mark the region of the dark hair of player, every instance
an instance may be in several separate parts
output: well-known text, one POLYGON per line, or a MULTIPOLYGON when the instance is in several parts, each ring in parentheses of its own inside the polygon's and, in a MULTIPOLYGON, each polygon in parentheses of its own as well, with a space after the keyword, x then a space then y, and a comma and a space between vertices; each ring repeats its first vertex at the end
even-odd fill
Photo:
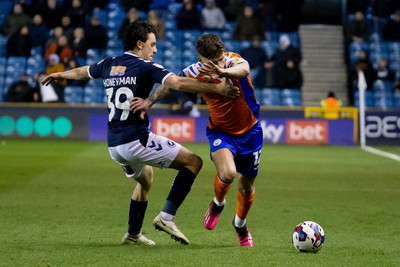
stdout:
POLYGON ((138 41, 146 42, 148 38, 149 33, 153 33, 153 34, 157 35, 157 28, 153 25, 143 20, 138 20, 130 23, 126 30, 122 40, 123 42, 124 50, 127 51, 132 50, 135 48, 138 41))
POLYGON ((219 36, 218 36, 214 34, 205 34, 201 36, 200 37, 196 43, 196 48, 198 53, 206 58, 211 59, 220 57, 223 52, 224 52, 225 48, 223 43, 219 36))

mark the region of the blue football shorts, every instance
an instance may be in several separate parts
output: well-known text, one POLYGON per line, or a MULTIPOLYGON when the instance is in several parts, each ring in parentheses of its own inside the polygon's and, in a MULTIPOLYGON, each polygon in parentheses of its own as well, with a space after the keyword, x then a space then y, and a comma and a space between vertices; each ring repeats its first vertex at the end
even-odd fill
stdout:
POLYGON ((233 154, 236 167, 237 171, 246 177, 256 177, 258 173, 260 158, 261 151, 263 142, 263 132, 259 122, 257 122, 250 131, 244 134, 237 136, 230 135, 226 133, 216 130, 212 130, 207 127, 206 134, 208 138, 210 146, 210 151, 211 153, 223 148, 229 149, 233 154))

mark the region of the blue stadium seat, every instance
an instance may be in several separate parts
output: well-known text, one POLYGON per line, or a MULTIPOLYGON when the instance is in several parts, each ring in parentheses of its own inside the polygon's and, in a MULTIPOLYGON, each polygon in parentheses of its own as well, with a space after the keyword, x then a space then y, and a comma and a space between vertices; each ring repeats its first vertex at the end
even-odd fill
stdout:
POLYGON ((170 42, 176 45, 179 45, 179 47, 182 43, 182 31, 176 30, 169 30, 165 31, 165 40, 170 42))
POLYGON ((394 93, 394 108, 400 109, 400 91, 399 93, 398 91, 394 93))
POLYGON ((262 105, 269 106, 279 106, 281 105, 280 94, 280 89, 274 88, 262 88, 260 97, 261 96, 259 100, 262 105))
POLYGON ((7 60, 6 57, 0 56, 0 78, 4 78, 4 76, 6 72, 6 64, 7 60))
POLYGON ((393 94, 392 92, 378 91, 374 91, 373 93, 374 103, 374 107, 385 109, 394 107, 394 99, 393 94))
POLYGON ((301 93, 300 89, 284 89, 280 91, 281 104, 284 106, 300 106, 302 101, 301 100, 301 93))
POLYGON ((225 46, 225 50, 228 51, 239 52, 240 50, 240 41, 234 40, 225 40, 224 42, 225 46))
POLYGON ((93 84, 89 84, 89 83, 84 87, 83 94, 83 102, 86 103, 104 103, 104 97, 105 93, 103 88, 104 87, 93 84))
POLYGON ((45 69, 46 65, 44 57, 38 54, 37 55, 29 57, 27 60, 26 71, 27 74, 32 77, 36 74, 38 73, 45 72, 45 69))
POLYGON ((64 90, 64 98, 66 103, 82 103, 83 89, 81 86, 69 86, 67 85, 64 90))
MULTIPOLYGON (((374 107, 374 103, 373 92, 371 91, 366 91, 365 94, 365 101, 366 107, 374 107)), ((354 93, 354 106, 359 107, 359 102, 360 104, 359 98, 359 94, 358 90, 355 90, 354 93)))
POLYGON ((373 84, 373 91, 376 92, 392 92, 394 88, 394 83, 390 81, 384 80, 376 80, 373 84))
POLYGON ((201 31, 197 30, 184 30, 182 36, 182 40, 183 42, 188 41, 193 42, 191 43, 195 44, 197 40, 200 36, 202 33, 201 31))
POLYGON ((262 46, 266 52, 266 53, 268 57, 272 57, 275 52, 275 51, 278 47, 278 43, 270 41, 263 41, 262 44, 262 46))
MULTIPOLYGON (((7 52, 6 43, 7 45, 7 37, 0 34, 0 56, 3 57, 1 56, 6 56, 7 52)), ((1 23, 0 25, 2 25, 1 23)))

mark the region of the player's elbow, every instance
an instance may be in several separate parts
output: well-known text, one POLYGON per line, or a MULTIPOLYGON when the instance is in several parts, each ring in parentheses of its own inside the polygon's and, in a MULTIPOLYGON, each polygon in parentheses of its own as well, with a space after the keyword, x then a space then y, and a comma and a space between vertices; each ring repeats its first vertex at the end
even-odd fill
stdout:
POLYGON ((180 90, 182 88, 183 84, 183 79, 185 78, 175 75, 171 75, 170 78, 169 76, 165 82, 165 86, 171 88, 180 90))

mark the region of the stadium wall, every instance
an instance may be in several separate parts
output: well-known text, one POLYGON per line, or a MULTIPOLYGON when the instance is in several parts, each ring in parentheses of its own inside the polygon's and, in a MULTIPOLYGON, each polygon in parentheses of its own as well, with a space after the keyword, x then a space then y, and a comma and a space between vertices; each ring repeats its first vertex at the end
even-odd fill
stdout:
MULTIPOLYGON (((0 136, 1 140, 14 139, 44 139, 53 140, 106 141, 107 129, 107 111, 105 105, 90 106, 80 105, 40 104, 30 105, 1 103, 0 108, 0 136)), ((260 113, 260 122, 264 132, 264 143, 275 143, 295 145, 301 144, 318 145, 353 145, 358 142, 354 134, 354 121, 350 119, 329 120, 319 119, 304 119, 304 108, 263 108, 260 113)), ((179 142, 208 142, 204 132, 208 121, 208 109, 200 108, 201 117, 196 118, 185 116, 176 116, 171 114, 167 108, 154 108, 150 112, 152 130, 179 142)), ((366 120, 366 130, 368 141, 389 144, 400 144, 400 112, 368 112, 366 120)))

